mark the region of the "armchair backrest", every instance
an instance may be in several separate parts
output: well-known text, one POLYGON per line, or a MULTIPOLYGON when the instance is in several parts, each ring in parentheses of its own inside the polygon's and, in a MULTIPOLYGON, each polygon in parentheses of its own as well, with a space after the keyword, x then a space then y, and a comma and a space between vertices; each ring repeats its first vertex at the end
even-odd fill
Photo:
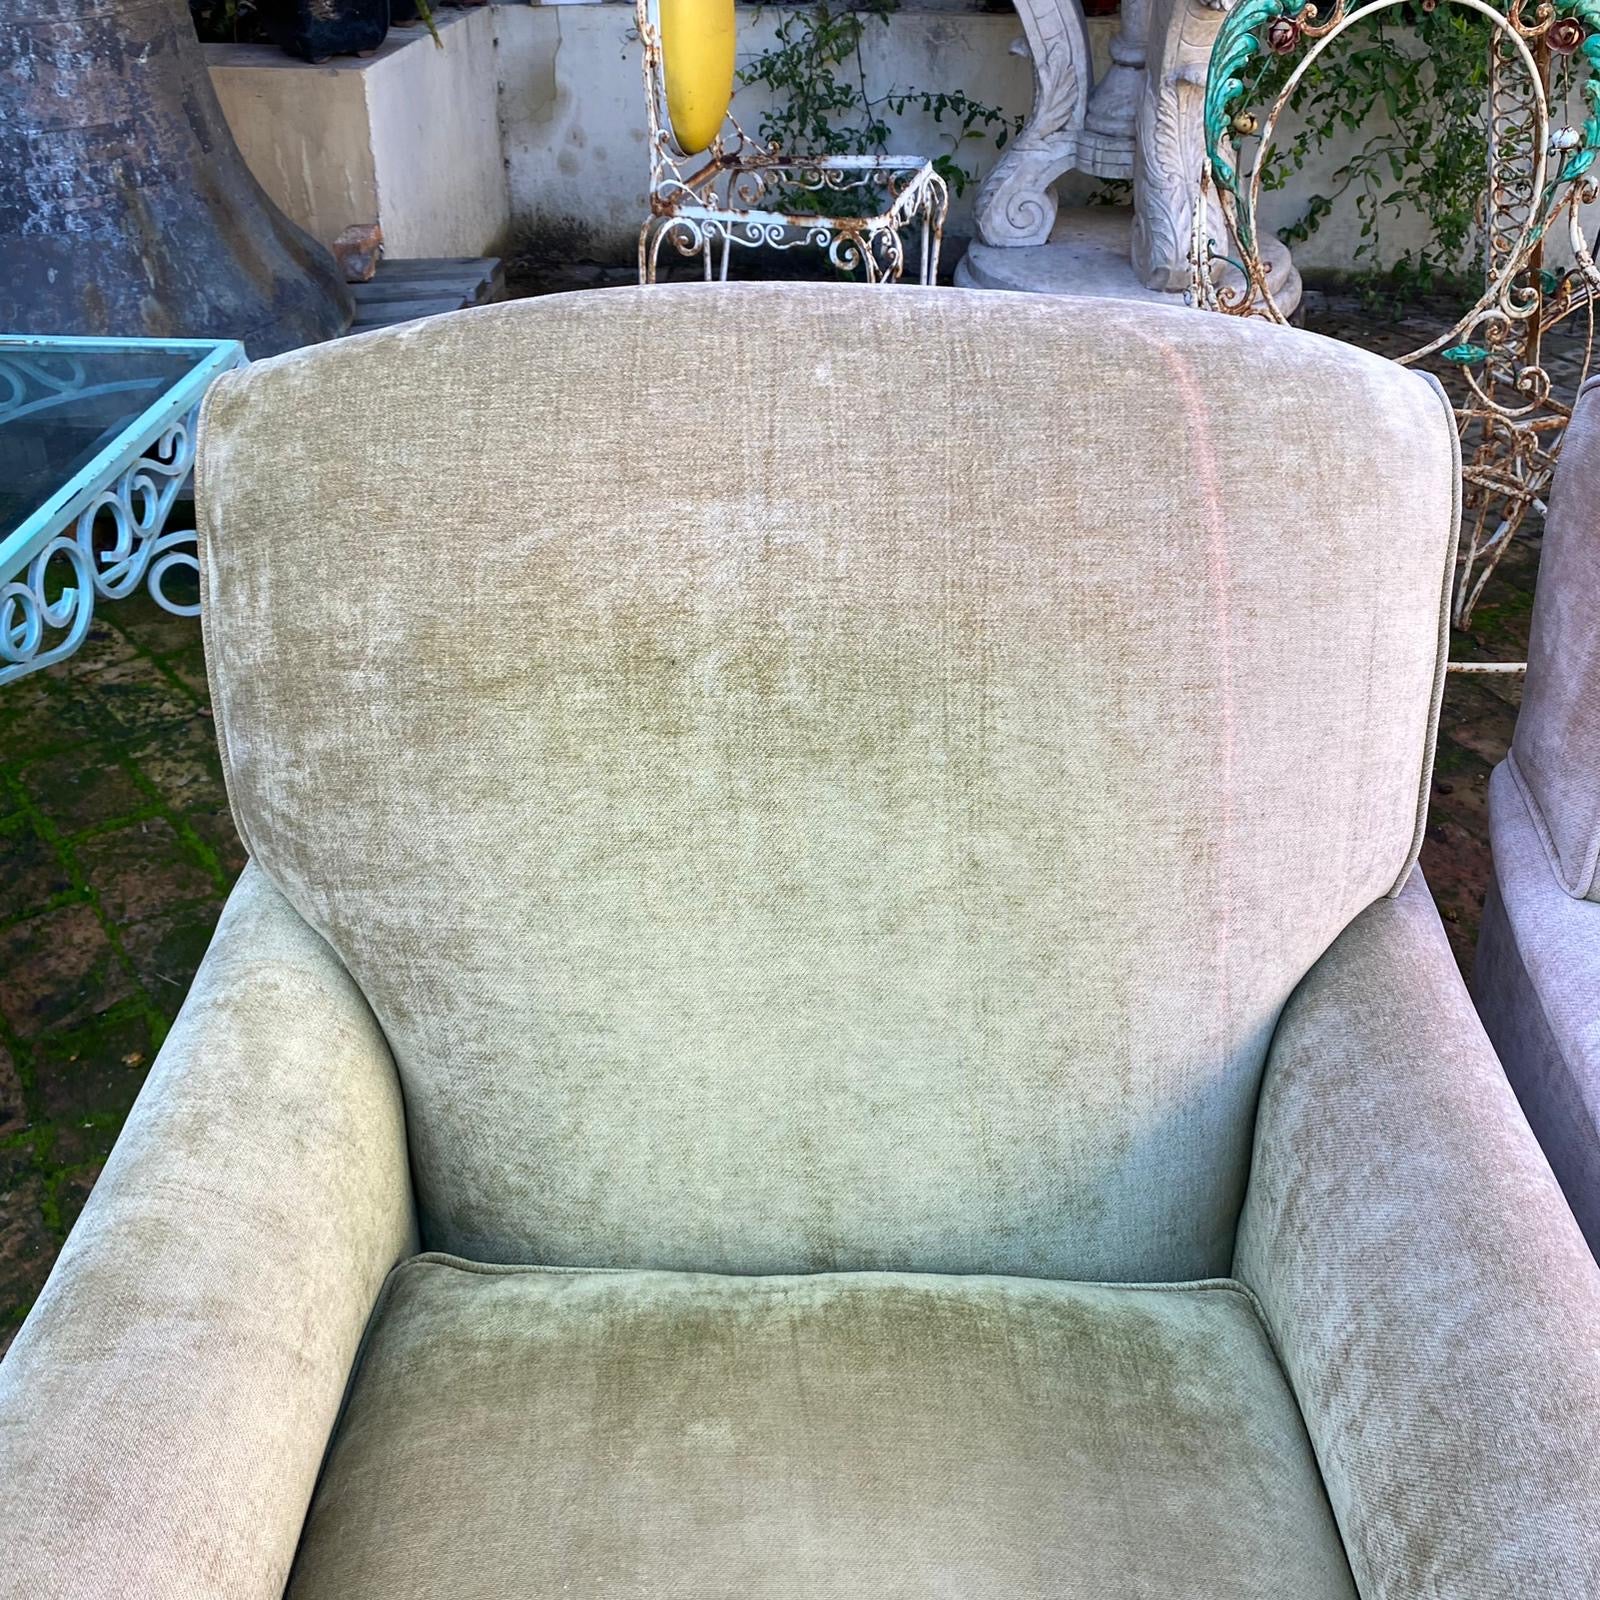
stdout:
POLYGON ((482 1260, 766 1271, 883 1267, 1149 1281, 1226 1271, 1243 1191, 1261 1063, 1281 1005, 1310 964, 1357 912, 1401 883, 1417 853, 1441 676, 1457 485, 1453 418, 1429 381, 1338 343, 1266 325, 1120 301, 771 284, 585 294, 469 311, 260 363, 211 391, 199 453, 204 633, 234 813, 251 854, 350 968, 391 1041, 402 1077, 426 1242, 482 1260))
POLYGON ((1528 671, 1508 765, 1529 806, 1559 884, 1572 897, 1600 902, 1600 377, 1585 384, 1566 432, 1549 501, 1531 628, 1528 671))

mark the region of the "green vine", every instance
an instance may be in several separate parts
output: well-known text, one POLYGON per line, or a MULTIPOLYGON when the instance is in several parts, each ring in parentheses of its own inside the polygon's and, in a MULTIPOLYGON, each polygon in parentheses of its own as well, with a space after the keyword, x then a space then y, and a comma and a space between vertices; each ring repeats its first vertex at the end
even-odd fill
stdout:
MULTIPOLYGON (((1585 175, 1593 165, 1600 142, 1600 5, 1594 0, 1555 0, 1556 28, 1571 30, 1567 38, 1577 41, 1589 73, 1582 88, 1588 111, 1579 145, 1566 155, 1557 173, 1548 179, 1540 203, 1535 239, 1542 236, 1552 214, 1558 190, 1565 184, 1585 175)), ((1526 0, 1511 0, 1515 5, 1526 0)))
MULTIPOLYGON (((1489 47, 1493 30, 1483 18, 1445 2, 1431 9, 1409 6, 1379 10, 1357 23, 1313 64, 1299 84, 1294 106, 1300 123, 1292 138, 1273 150, 1262 172, 1263 190, 1286 190, 1316 152, 1340 136, 1359 139, 1354 152, 1329 175, 1326 188, 1305 197, 1298 217, 1277 231, 1287 245, 1307 241, 1343 202, 1353 206, 1358 230, 1352 263, 1359 274, 1386 278, 1398 293, 1427 294, 1482 271, 1489 47), (1410 213, 1427 218, 1428 236, 1423 243, 1396 253, 1385 246, 1385 226, 1410 213)), ((1275 96, 1298 57, 1273 57, 1259 90, 1266 101, 1275 96)))
MULTIPOLYGON (((892 88, 875 94, 870 91, 861 44, 874 20, 886 27, 900 0, 865 0, 859 7, 818 0, 817 4, 784 9, 776 26, 774 43, 739 70, 740 83, 765 87, 772 99, 758 126, 764 142, 796 155, 888 154, 892 130, 886 118, 903 116, 909 108, 928 115, 944 135, 948 146, 932 162, 954 193, 962 193, 974 176, 958 159, 973 140, 1002 148, 1021 126, 1021 120, 956 90, 939 92, 892 88)), ((834 197, 808 193, 807 206, 834 197)))

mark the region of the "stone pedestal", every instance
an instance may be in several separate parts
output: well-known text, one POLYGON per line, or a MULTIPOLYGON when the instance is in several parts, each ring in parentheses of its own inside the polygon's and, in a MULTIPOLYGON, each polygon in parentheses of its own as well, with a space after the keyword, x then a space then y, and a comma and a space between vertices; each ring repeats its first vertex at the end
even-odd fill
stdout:
POLYGON ((268 199, 240 156, 211 85, 185 0, 16 0, 0 29, 0 120, 11 134, 0 180, 0 328, 20 333, 240 339, 254 358, 336 336, 350 325, 353 302, 330 253, 289 221, 268 199))
MULTIPOLYGON (((1152 303, 1183 304, 1183 289, 1154 288, 1141 281, 1132 268, 1131 247, 1134 213, 1131 207, 1085 206, 1060 211, 1048 242, 1041 245, 1003 248, 975 241, 954 271, 958 286, 1020 292, 1071 294, 1142 300, 1152 303)), ((1300 278, 1286 247, 1275 240, 1265 242, 1262 253, 1269 270, 1269 291, 1287 316, 1299 302, 1300 278)), ((1242 277, 1230 267, 1216 272, 1219 285, 1242 288, 1242 277)))
MULTIPOLYGON (((393 28, 382 46, 369 57, 339 57, 319 67, 292 58, 271 46, 210 44, 202 48, 222 109, 247 164, 280 210, 329 247, 350 225, 380 224, 386 253, 391 258, 478 258, 498 249, 511 231, 509 195, 496 98, 501 7, 437 11, 442 51, 423 28, 393 28)), ((629 86, 637 93, 637 62, 629 86)))
MULTIPOLYGON (((1196 197, 1204 158, 1203 107, 1208 58, 1229 0, 1125 0, 1108 70, 1094 86, 1080 0, 1014 0, 1026 36, 1021 47, 1034 63, 1035 93, 1030 116, 984 183, 975 206, 979 237, 955 271, 961 285, 1030 292, 1087 294, 1179 304, 1190 280, 1189 258, 1196 197), (1108 179, 1132 178, 1133 206, 1058 209, 1054 184, 1069 169, 1108 179)), ((1297 306, 1301 287, 1287 249, 1273 240, 1264 250, 1269 290, 1284 316, 1297 306)), ((1222 218, 1211 231, 1223 238, 1222 218)))

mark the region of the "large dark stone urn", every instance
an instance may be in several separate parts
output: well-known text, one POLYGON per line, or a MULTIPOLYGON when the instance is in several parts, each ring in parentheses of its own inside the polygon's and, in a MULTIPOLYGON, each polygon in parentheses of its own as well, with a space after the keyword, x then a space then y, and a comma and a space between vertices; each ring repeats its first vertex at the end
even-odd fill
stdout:
POLYGON ((326 339, 349 327, 353 303, 329 253, 278 211, 249 172, 224 121, 184 0, 9 0, 0 34, 0 125, 7 130, 7 159, 0 167, 0 331, 163 337, 235 336, 254 357, 326 339))

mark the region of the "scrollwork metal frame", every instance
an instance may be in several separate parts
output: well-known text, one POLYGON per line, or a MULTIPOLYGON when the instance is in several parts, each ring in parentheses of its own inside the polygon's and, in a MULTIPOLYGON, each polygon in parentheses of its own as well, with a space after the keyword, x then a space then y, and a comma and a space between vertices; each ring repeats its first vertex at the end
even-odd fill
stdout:
MULTIPOLYGON (((1454 622, 1465 628, 1487 579, 1530 510, 1543 508, 1572 402, 1557 396, 1542 353, 1545 336, 1570 317, 1584 318, 1581 367, 1573 396, 1589 370, 1600 279, 1578 212, 1598 194, 1591 168, 1600 149, 1600 0, 1511 0, 1504 11, 1481 0, 1424 0, 1424 4, 1447 3, 1480 15, 1490 26, 1485 281, 1479 300, 1446 331, 1396 359, 1408 366, 1436 357, 1459 370, 1465 391, 1455 413, 1463 443, 1464 525, 1453 609, 1454 622), (1588 113, 1581 128, 1551 129, 1549 97, 1552 56, 1580 54, 1589 71, 1581 87, 1588 113), (1559 274, 1544 265, 1543 244, 1564 218, 1575 265, 1559 274)), ((1286 321, 1267 287, 1256 223, 1264 163, 1279 121, 1310 66, 1349 28, 1403 0, 1336 1, 1324 18, 1313 0, 1240 0, 1227 17, 1212 49, 1204 101, 1205 152, 1191 253, 1191 302, 1209 310, 1286 321), (1244 68, 1257 57, 1298 52, 1310 42, 1262 119, 1248 105, 1244 68), (1241 172, 1234 136, 1256 140, 1248 173, 1241 172), (1210 231, 1220 213, 1224 239, 1210 231)), ((1451 664, 1459 670, 1519 670, 1518 664, 1451 664)))
POLYGON ((68 657, 82 644, 92 620, 96 599, 120 600, 145 585, 158 605, 176 615, 195 616, 199 606, 173 600, 164 587, 174 569, 199 570, 194 531, 165 531, 166 520, 193 466, 199 405, 209 384, 221 372, 245 363, 244 349, 236 341, 180 341, 0 337, 0 427, 72 400, 118 391, 159 390, 152 402, 0 544, 0 686, 68 657), (81 357, 91 353, 145 351, 199 357, 174 385, 137 379, 108 384, 89 385, 81 357))
POLYGON ((734 247, 788 250, 806 246, 821 249, 832 266, 845 273, 860 272, 868 283, 899 282, 907 265, 907 235, 915 236, 918 282, 935 284, 949 199, 947 186, 930 161, 911 156, 791 156, 748 135, 733 116, 701 157, 692 157, 676 143, 667 110, 658 0, 636 0, 650 145, 650 213, 639 235, 638 262, 641 285, 656 282, 662 248, 669 243, 680 256, 702 258, 705 281, 726 280, 734 247), (838 215, 770 204, 803 195, 859 197, 862 214, 838 215))

